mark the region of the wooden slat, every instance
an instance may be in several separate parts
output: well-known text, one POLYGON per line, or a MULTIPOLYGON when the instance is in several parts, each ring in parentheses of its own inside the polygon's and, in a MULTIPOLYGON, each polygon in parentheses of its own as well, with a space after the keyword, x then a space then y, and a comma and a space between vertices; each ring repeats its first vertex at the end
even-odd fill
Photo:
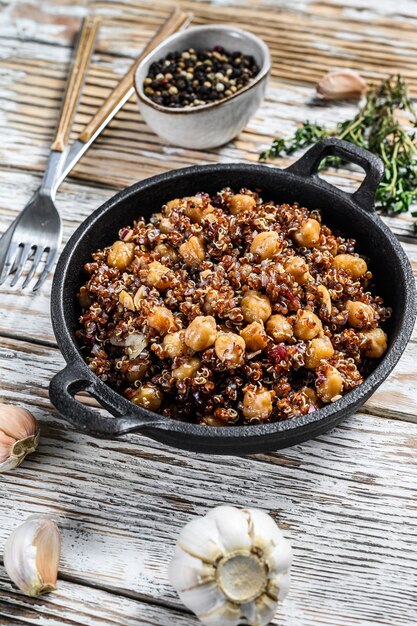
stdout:
POLYGON ((4 626, 8 625, 15 626, 31 624, 38 626, 141 626, 164 625, 171 622, 178 626, 197 626, 197 620, 190 615, 184 614, 174 609, 157 606, 118 594, 64 580, 58 580, 58 591, 39 598, 33 598, 25 596, 17 590, 9 580, 3 566, 0 566, 0 623, 4 626))
MULTIPOLYGON (((249 6, 242 8, 238 15, 243 25, 262 34, 271 48, 274 60, 274 76, 271 81, 267 99, 244 133, 225 148, 204 153, 167 147, 145 126, 138 113, 134 101, 128 104, 98 143, 75 170, 75 175, 80 179, 99 182, 119 187, 164 170, 198 162, 202 163, 214 160, 256 160, 260 149, 266 147, 275 134, 289 135, 306 118, 330 125, 354 113, 354 105, 312 106, 312 87, 291 86, 284 81, 296 77, 297 85, 303 80, 309 83, 316 81, 316 73, 328 70, 318 59, 330 59, 335 67, 358 63, 368 78, 377 78, 381 72, 414 68, 417 46, 407 20, 398 17, 395 24, 407 53, 392 36, 391 21, 378 18, 378 5, 371 5, 376 17, 371 30, 363 31, 361 18, 350 13, 348 20, 340 20, 343 8, 332 5, 314 5, 307 15, 302 4, 291 10, 281 8, 275 12, 270 6, 267 18, 262 16, 254 23, 254 9, 249 6), (367 63, 374 64, 374 70, 366 71, 367 63)), ((0 151, 0 165, 43 171, 57 113, 69 56, 69 49, 61 45, 70 42, 70 31, 58 37, 62 21, 53 5, 45 2, 41 12, 33 3, 14 3, 5 22, 9 38, 3 41, 3 75, 0 86, 0 98, 4 99, 3 125, 5 140, 0 151), (33 22, 35 33, 40 28, 39 41, 19 42, 19 57, 14 56, 13 32, 19 33, 19 23, 33 22)), ((130 61, 114 53, 116 46, 114 35, 123 38, 122 54, 133 56, 144 44, 147 37, 166 14, 169 5, 163 2, 156 12, 150 4, 102 2, 90 6, 108 17, 98 45, 98 53, 92 66, 76 129, 89 118, 130 61), (138 41, 140 32, 144 37, 138 41)), ((197 23, 231 18, 234 9, 223 6, 219 8, 199 3, 196 12, 197 23)), ((412 217, 402 216, 390 222, 399 234, 412 236, 412 217)), ((347 179, 357 180, 357 175, 351 174, 347 179)))
POLYGON ((414 615, 416 556, 409 548, 417 538, 415 521, 417 425, 360 414, 347 420, 342 426, 313 441, 280 452, 244 458, 203 456, 179 451, 133 435, 116 442, 97 440, 66 430, 51 411, 46 390, 49 379, 63 361, 54 350, 34 345, 3 341, 0 362, 0 385, 3 401, 18 402, 32 409, 42 424, 40 449, 15 471, 2 476, 0 484, 0 545, 19 522, 32 513, 48 513, 58 518, 63 531, 62 575, 66 578, 113 591, 123 590, 131 596, 175 605, 179 602, 167 579, 167 565, 180 527, 194 517, 221 503, 259 507, 272 513, 293 543, 295 558, 291 594, 277 615, 277 624, 284 626, 347 626, 392 624, 410 626, 414 615))

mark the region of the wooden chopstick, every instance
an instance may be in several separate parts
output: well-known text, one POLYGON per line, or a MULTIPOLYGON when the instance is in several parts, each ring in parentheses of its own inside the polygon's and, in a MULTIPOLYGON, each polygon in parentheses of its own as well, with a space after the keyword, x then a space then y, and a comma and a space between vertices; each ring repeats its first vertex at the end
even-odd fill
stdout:
POLYGON ((59 119, 51 149, 59 152, 63 152, 67 142, 86 74, 94 46, 95 41, 100 22, 100 18, 96 16, 89 16, 84 20, 77 45, 75 56, 67 83, 66 89, 59 119))

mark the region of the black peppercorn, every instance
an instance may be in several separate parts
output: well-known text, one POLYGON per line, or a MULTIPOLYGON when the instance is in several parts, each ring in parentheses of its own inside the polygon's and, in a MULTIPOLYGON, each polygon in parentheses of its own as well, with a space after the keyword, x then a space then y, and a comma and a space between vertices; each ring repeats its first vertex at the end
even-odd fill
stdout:
POLYGON ((194 107, 221 100, 237 92, 250 82, 258 73, 259 69, 252 55, 246 55, 239 51, 229 52, 220 46, 215 46, 212 50, 204 51, 197 51, 192 48, 183 51, 169 52, 165 57, 151 64, 148 75, 144 81, 144 89, 147 96, 155 102, 171 108, 182 107, 194 107))

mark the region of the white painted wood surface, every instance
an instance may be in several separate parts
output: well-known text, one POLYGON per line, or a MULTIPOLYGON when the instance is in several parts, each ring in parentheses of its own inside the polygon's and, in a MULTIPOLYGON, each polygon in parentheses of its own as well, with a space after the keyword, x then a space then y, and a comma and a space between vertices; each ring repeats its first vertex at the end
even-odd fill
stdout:
MULTIPOLYGON (((293 543, 295 555, 291 593, 276 615, 275 626, 415 626, 417 601, 417 399, 417 332, 396 369, 358 414, 324 436, 280 453, 243 458, 202 456, 175 450, 135 435, 116 442, 96 440, 71 431, 48 403, 48 381, 62 366, 49 319, 50 279, 36 299, 6 286, 1 289, 0 322, 0 394, 2 401, 19 403, 30 408, 41 421, 42 435, 39 451, 14 472, 0 477, 0 558, 6 537, 27 514, 40 513, 57 517, 64 534, 60 587, 55 594, 36 600, 24 598, 9 582, 0 566, 0 624, 10 626, 24 624, 101 626, 134 624, 196 626, 197 622, 181 605, 167 579, 167 566, 179 529, 190 519, 223 502, 244 506, 257 506, 271 513, 293 543)), ((132 99, 58 192, 57 203, 64 219, 64 241, 90 212, 123 186, 159 172, 200 162, 256 160, 258 153, 276 133, 290 134, 305 118, 331 124, 354 112, 352 103, 318 106, 312 101, 314 82, 329 67, 358 67, 372 81, 394 70, 405 74, 417 96, 417 3, 406 0, 333 0, 329 1, 287 0, 194 2, 182 0, 179 4, 196 12, 196 22, 234 21, 262 35, 272 50, 274 65, 266 101, 240 137, 225 147, 205 154, 166 146, 145 127, 132 99)), ((0 233, 23 206, 40 181, 58 112, 73 36, 83 15, 92 10, 105 16, 75 129, 85 122, 170 9, 170 0, 125 0, 0 0, 0 233)), ((417 250, 409 216, 385 219, 401 239, 417 275, 417 250)), ((360 180, 355 172, 330 173, 330 180, 348 190, 360 180)), ((291 160, 278 160, 281 167, 291 160)))

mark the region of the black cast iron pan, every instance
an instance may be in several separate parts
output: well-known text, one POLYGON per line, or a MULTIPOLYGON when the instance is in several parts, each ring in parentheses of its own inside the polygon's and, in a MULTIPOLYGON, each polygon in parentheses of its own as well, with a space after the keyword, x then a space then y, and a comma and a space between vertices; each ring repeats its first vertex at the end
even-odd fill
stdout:
POLYGON ((409 261, 394 235, 375 213, 374 195, 383 173, 382 162, 369 152, 337 139, 330 139, 317 143, 295 164, 284 170, 257 164, 218 164, 192 167, 169 172, 140 182, 119 193, 94 212, 75 232, 64 249, 57 266, 52 291, 52 320, 57 341, 67 363, 66 367, 52 379, 50 386, 50 398, 64 417, 78 429, 95 436, 112 438, 130 432, 140 432, 172 446, 206 453, 243 454, 274 450, 296 444, 324 432, 358 409, 391 372, 405 348, 411 334, 416 312, 416 303, 414 281, 409 261), (136 406, 97 378, 83 360, 75 335, 79 311, 76 294, 84 280, 83 267, 93 251, 115 240, 120 227, 131 222, 140 214, 148 218, 171 198, 193 195, 200 191, 213 193, 227 185, 236 190, 244 187, 261 189, 262 198, 282 202, 298 202, 312 209, 318 208, 322 211, 325 223, 345 235, 356 238, 358 251, 369 258, 370 269, 374 273, 377 291, 394 310, 386 329, 389 336, 389 348, 378 366, 360 386, 332 404, 307 415, 282 422, 249 426, 223 427, 207 427, 166 418, 136 406), (321 160, 327 155, 335 155, 361 166, 367 173, 356 193, 349 194, 325 182, 316 174, 321 160), (112 416, 108 416, 78 402, 73 395, 81 390, 89 391, 112 416))

